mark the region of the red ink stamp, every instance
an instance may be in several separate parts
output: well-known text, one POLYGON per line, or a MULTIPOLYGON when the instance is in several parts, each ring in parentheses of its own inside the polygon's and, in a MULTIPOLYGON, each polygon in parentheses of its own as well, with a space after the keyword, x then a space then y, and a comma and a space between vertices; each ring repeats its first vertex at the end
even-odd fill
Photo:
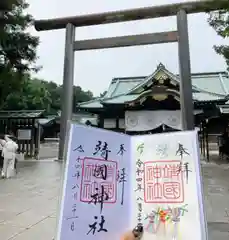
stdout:
POLYGON ((118 167, 116 162, 102 159, 90 158, 84 158, 83 163, 82 172, 82 176, 80 194, 80 201, 83 202, 91 202, 92 200, 92 196, 96 194, 100 195, 105 193, 108 197, 108 200, 104 200, 104 203, 115 203, 117 199, 117 180, 116 182, 117 171, 118 167), (101 188, 102 189, 104 193, 101 192, 101 188))
POLYGON ((144 197, 144 201, 147 203, 184 203, 184 189, 183 176, 182 171, 180 171, 181 161, 176 161, 170 160, 172 161, 150 161, 144 163, 144 169, 145 173, 144 178, 144 190, 145 188, 144 197))

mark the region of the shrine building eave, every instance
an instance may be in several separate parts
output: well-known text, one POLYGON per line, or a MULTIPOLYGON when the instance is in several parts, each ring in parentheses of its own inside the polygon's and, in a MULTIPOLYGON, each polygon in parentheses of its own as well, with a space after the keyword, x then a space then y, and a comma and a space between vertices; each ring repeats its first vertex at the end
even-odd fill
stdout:
MULTIPOLYGON (((86 102, 78 104, 77 109, 78 110, 86 111, 94 113, 106 111, 110 111, 110 108, 120 107, 123 108, 131 103, 138 101, 143 101, 146 96, 161 94, 174 95, 179 102, 179 92, 180 80, 179 75, 174 74, 167 69, 164 65, 160 63, 152 74, 148 76, 129 77, 117 78, 112 79, 111 83, 104 97, 99 98, 86 102), (164 86, 164 92, 157 92, 156 90, 163 89, 164 86), (173 92, 175 90, 178 92, 173 92)), ((210 72, 208 73, 196 73, 192 74, 192 86, 194 106, 203 106, 215 104, 218 105, 222 105, 226 103, 228 99, 227 97, 229 93, 229 76, 227 72, 210 72)))
POLYGON ((220 114, 228 114, 229 116, 229 99, 226 103, 222 104, 218 104, 217 106, 219 110, 220 114))
MULTIPOLYGON (((114 108, 115 106, 119 106, 125 108, 125 106, 130 106, 136 102, 140 101, 138 102, 143 103, 147 96, 150 96, 151 92, 152 91, 146 91, 141 94, 121 95, 113 98, 103 99, 101 98, 93 100, 88 102, 82 103, 77 106, 77 110, 80 111, 84 111, 92 113, 99 113, 114 108)), ((201 106, 203 107, 207 105, 218 105, 222 104, 222 105, 226 103, 228 99, 224 96, 216 94, 204 92, 193 92, 193 100, 194 106, 201 106)), ((173 90, 169 89, 168 88, 166 94, 170 95, 170 94, 175 96, 175 97, 179 102, 179 96, 177 92, 173 90)))
POLYGON ((79 112, 84 112, 95 113, 99 113, 103 111, 104 110, 104 106, 101 103, 101 98, 96 98, 98 99, 94 99, 90 101, 79 103, 78 104, 76 107, 76 111, 79 112))

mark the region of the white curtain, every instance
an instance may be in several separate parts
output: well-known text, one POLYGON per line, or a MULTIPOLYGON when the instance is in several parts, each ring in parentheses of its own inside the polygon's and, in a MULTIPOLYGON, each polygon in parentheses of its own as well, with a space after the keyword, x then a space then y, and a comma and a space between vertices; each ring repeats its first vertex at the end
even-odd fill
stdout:
POLYGON ((180 110, 174 111, 169 111, 166 110, 162 111, 126 111, 125 114, 125 123, 126 131, 146 131, 154 129, 158 127, 163 124, 175 129, 180 130, 181 130, 181 112, 180 110))
POLYGON ((104 119, 104 128, 107 129, 112 129, 116 128, 116 119, 104 119))

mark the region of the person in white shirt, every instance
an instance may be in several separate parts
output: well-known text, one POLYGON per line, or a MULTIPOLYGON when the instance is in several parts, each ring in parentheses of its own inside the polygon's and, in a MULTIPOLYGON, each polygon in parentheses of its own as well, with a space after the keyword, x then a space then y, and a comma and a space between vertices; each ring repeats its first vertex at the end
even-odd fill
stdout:
POLYGON ((18 148, 18 144, 11 139, 10 140, 9 136, 5 135, 5 145, 3 141, 3 148, 2 152, 4 159, 3 167, 2 172, 2 177, 5 178, 9 178, 14 176, 15 174, 15 166, 16 152, 18 148))

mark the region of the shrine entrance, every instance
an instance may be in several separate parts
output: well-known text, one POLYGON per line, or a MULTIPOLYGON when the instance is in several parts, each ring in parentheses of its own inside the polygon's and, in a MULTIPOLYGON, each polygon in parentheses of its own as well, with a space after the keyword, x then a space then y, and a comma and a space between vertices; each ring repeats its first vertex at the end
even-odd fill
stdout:
POLYGON ((63 18, 44 20, 35 21, 35 27, 38 31, 62 29, 66 28, 65 58, 64 63, 64 67, 63 94, 61 114, 61 126, 59 150, 59 159, 63 160, 65 140, 66 136, 68 121, 71 120, 72 114, 72 110, 74 67, 74 51, 122 47, 145 45, 150 44, 154 44, 178 42, 180 73, 180 98, 182 121, 182 130, 190 130, 194 129, 193 107, 192 96, 192 91, 190 65, 189 42, 188 35, 187 14, 203 12, 223 9, 227 6, 228 0, 217 0, 207 1, 200 1, 188 2, 134 9, 110 12, 105 13, 63 18), (75 28, 96 25, 112 23, 132 21, 163 17, 173 16, 177 15, 177 31, 173 31, 157 33, 133 35, 98 39, 75 41, 75 28))
POLYGON ((31 111, 27 110, 23 111, 0 111, 0 134, 3 136, 7 134, 15 138, 18 145, 18 153, 22 153, 25 158, 38 158, 39 154, 40 140, 40 128, 38 119, 44 117, 44 110, 35 110, 31 111))

